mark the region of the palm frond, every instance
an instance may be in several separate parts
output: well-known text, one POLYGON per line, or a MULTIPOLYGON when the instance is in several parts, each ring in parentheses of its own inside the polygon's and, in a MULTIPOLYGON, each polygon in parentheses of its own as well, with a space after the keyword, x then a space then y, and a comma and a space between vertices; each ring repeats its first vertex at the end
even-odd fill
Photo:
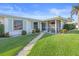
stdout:
POLYGON ((75 6, 72 6, 71 17, 71 19, 73 15, 76 14, 77 16, 79 9, 79 5, 75 6))

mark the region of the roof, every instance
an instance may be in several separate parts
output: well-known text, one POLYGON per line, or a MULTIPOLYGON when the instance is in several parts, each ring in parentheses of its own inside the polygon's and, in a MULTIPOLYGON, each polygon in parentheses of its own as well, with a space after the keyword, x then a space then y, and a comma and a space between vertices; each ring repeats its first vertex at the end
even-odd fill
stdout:
POLYGON ((0 14, 1 17, 13 17, 26 19, 34 21, 41 21, 38 19, 29 18, 21 16, 10 15, 4 14, 0 14))
POLYGON ((55 17, 43 20, 43 21, 47 21, 56 20, 61 20, 65 19, 65 18, 58 16, 56 17, 55 17))
POLYGON ((46 19, 37 19, 29 18, 21 16, 10 15, 6 14, 0 14, 0 16, 5 17, 13 17, 25 19, 35 21, 46 21, 57 20, 61 20, 66 19, 60 16, 57 16, 52 18, 46 19))
POLYGON ((68 22, 72 22, 72 19, 70 18, 68 18, 64 21, 68 22))

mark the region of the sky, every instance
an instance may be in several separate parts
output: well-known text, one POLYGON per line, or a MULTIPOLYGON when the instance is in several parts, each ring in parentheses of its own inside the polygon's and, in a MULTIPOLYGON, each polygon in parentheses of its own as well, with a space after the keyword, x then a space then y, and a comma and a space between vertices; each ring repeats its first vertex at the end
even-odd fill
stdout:
MULTIPOLYGON (((71 3, 0 3, 0 13, 3 14, 13 15, 17 16, 21 16, 30 18, 43 19, 52 18, 56 16, 59 16, 67 18, 70 17, 70 13, 73 5, 76 5, 76 2, 75 4, 71 3)), ((73 18, 75 18, 74 16, 73 18)))

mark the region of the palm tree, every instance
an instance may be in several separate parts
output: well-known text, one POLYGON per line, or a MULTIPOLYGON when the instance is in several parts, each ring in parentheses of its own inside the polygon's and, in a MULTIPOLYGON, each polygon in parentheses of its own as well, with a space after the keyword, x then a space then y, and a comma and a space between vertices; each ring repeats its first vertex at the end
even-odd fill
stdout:
POLYGON ((75 15, 73 14, 77 15, 78 19, 77 21, 78 23, 77 22, 78 26, 78 30, 79 28, 79 4, 77 5, 72 7, 71 16, 72 19, 72 15, 75 15))

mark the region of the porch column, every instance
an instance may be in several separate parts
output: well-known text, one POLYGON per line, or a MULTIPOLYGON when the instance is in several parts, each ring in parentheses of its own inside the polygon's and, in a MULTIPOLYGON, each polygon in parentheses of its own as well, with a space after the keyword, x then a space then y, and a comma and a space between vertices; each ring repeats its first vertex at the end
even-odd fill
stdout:
POLYGON ((61 29, 63 29, 63 22, 61 20, 61 29))
POLYGON ((40 22, 38 22, 38 29, 40 29, 40 22))
POLYGON ((57 32, 57 20, 55 20, 55 35, 57 32))
POLYGON ((46 32, 48 32, 48 22, 46 22, 46 32))
POLYGON ((42 31, 42 22, 40 22, 39 26, 40 24, 40 31, 42 31))

